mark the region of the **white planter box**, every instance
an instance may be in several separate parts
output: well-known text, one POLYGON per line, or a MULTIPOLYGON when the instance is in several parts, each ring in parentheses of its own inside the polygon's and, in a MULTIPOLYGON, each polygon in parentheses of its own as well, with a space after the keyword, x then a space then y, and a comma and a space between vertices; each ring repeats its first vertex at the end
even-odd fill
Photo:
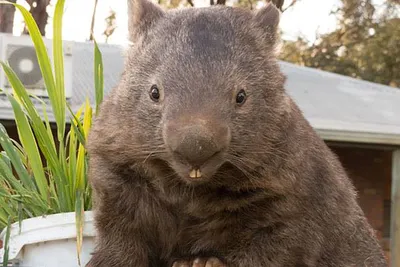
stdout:
MULTIPOLYGON (((24 267, 71 267, 78 266, 76 242, 75 212, 63 213, 28 219, 22 221, 21 229, 19 229, 19 223, 12 223, 9 244, 9 262, 24 267)), ((83 241, 81 255, 81 266, 85 266, 91 257, 91 253, 94 249, 94 242, 95 230, 93 224, 93 219, 92 212, 88 211, 85 214, 85 219, 83 233, 83 241)), ((3 260, 4 248, 0 250, 0 264, 3 260)), ((0 236, 4 245, 5 233, 5 229, 0 236)))

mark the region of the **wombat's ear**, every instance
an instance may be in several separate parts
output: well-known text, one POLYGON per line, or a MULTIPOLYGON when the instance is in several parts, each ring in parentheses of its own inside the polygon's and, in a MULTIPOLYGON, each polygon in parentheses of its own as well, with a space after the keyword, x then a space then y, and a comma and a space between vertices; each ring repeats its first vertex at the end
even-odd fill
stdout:
POLYGON ((159 7, 148 0, 128 0, 129 35, 130 41, 135 42, 140 35, 145 35, 155 22, 159 19, 164 15, 164 11, 159 7))
POLYGON ((275 45, 277 41, 278 35, 278 27, 279 25, 281 12, 279 10, 274 4, 268 2, 267 6, 266 6, 256 11, 255 15, 253 19, 255 25, 262 33, 260 37, 263 38, 263 41, 271 45, 275 45))

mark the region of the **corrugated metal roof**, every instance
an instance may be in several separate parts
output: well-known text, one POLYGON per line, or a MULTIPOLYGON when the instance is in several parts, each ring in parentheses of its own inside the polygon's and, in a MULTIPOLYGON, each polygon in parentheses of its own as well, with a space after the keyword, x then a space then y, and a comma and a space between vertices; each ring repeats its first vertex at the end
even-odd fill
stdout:
MULTIPOLYGON (((309 68, 281 62, 282 71, 287 75, 286 89, 300 107, 306 117, 321 136, 328 140, 390 144, 400 145, 400 90, 390 87, 359 80, 344 76, 309 68)), ((88 95, 92 103, 94 99, 93 62, 93 45, 89 43, 75 43, 73 50, 73 60, 72 69, 73 75, 71 104, 75 108, 82 103, 88 95)), ((124 56, 124 51, 122 47, 113 45, 99 45, 103 56, 105 95, 116 85, 123 70, 124 56)), ((12 112, 3 108, 0 111, 0 117, 4 119, 12 118, 12 112)))
POLYGON ((334 140, 350 139, 345 141, 376 142, 381 143, 396 144, 400 145, 400 90, 395 88, 356 79, 315 69, 299 66, 284 62, 281 62, 282 70, 288 77, 286 87, 289 93, 300 107, 308 121, 327 139, 334 140))

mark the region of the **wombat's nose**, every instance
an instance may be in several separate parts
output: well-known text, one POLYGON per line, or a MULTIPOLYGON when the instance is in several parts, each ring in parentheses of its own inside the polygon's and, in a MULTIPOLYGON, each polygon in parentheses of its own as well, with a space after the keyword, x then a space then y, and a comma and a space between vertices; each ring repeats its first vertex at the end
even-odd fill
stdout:
POLYGON ((198 134, 191 134, 183 137, 183 138, 176 147, 174 151, 177 155, 186 161, 192 166, 198 168, 204 164, 207 160, 220 151, 220 148, 210 137, 202 136, 198 134))
POLYGON ((175 125, 170 125, 167 129, 167 144, 175 155, 195 168, 200 168, 204 163, 226 147, 229 137, 229 132, 227 127, 220 126, 200 125, 186 125, 182 127, 175 125))

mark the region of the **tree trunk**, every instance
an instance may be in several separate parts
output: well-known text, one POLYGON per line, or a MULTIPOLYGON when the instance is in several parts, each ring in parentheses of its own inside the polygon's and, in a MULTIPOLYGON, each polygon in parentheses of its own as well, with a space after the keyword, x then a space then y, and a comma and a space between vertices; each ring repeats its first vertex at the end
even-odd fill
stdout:
MULTIPOLYGON (((7 5, 3 4, 1 5, 0 6, 0 32, 5 33, 12 33, 13 31, 15 8, 13 5, 7 5)), ((16 3, 16 0, 11 0, 10 2, 16 3)))
MULTIPOLYGON (((49 4, 50 4, 50 0, 26 0, 26 1, 30 6, 30 12, 32 15, 37 24, 39 29, 42 36, 45 36, 45 28, 47 24, 48 18, 49 17, 46 9, 49 4)), ((24 32, 23 33, 28 35, 28 31, 26 27, 25 26, 24 32)))
MULTIPOLYGON (((281 8, 283 8, 284 0, 272 0, 272 1, 275 5, 276 7, 282 11, 285 11, 281 8)), ((292 2, 289 6, 293 5, 298 1, 296 0, 292 0, 292 2)))

